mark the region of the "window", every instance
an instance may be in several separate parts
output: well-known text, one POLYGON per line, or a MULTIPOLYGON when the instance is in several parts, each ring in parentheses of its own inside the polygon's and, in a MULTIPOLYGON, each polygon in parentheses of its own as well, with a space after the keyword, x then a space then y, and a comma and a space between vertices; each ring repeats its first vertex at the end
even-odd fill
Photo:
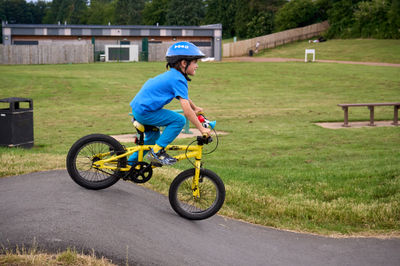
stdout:
POLYGON ((105 61, 138 61, 139 59, 138 45, 123 45, 125 46, 117 45, 105 45, 105 61))
POLYGON ((192 43, 197 46, 200 47, 209 47, 211 46, 211 42, 203 41, 204 42, 200 41, 193 41, 192 43))
POLYGON ((13 44, 16 45, 38 45, 38 41, 32 41, 26 40, 28 41, 14 41, 13 44))
POLYGON ((113 61, 129 61, 129 48, 109 48, 109 56, 108 60, 113 61))

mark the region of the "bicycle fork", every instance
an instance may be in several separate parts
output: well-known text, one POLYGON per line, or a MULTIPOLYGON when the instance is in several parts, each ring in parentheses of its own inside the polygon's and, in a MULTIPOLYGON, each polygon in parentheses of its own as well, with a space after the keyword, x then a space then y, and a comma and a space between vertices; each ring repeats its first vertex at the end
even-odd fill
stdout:
POLYGON ((201 152, 199 152, 199 153, 195 158, 195 174, 192 181, 192 188, 193 198, 198 199, 200 198, 200 188, 199 190, 200 176, 202 163, 201 162, 201 152))

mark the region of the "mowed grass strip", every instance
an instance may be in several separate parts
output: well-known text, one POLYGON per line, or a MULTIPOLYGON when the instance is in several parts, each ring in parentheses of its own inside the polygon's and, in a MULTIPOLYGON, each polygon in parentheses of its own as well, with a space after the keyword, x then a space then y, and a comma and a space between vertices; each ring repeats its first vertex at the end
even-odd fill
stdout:
MULTIPOLYGON (((335 105, 346 102, 388 102, 399 101, 400 89, 399 68, 388 67, 292 62, 288 63, 201 63, 196 75, 190 85, 190 95, 194 102, 205 109, 209 118, 217 120, 217 129, 230 133, 220 137, 217 151, 205 157, 205 166, 220 175, 227 187, 227 198, 220 214, 264 225, 287 229, 325 234, 362 235, 399 235, 400 229, 400 127, 384 127, 330 130, 316 126, 314 122, 329 121, 343 121, 343 111, 335 105)), ((147 63, 105 64, 100 63, 87 65, 0 66, 0 98, 11 97, 28 97, 34 100, 35 148, 28 150, 0 149, 0 157, 3 165, 0 175, 5 176, 59 167, 65 164, 65 157, 70 147, 79 138, 89 133, 119 134, 130 133, 134 131, 129 118, 129 102, 147 79, 165 70, 165 63, 147 63)), ((167 193, 170 182, 179 171, 193 166, 183 161, 170 171, 163 169, 155 174, 148 186, 163 193, 167 193)), ((368 108, 352 108, 349 115, 352 121, 369 120, 368 108)), ((394 110, 388 107, 376 108, 376 120, 392 120, 394 110)), ((193 140, 181 139, 175 143, 188 144, 193 140)), ((168 108, 175 109, 180 108, 176 100, 168 108)))

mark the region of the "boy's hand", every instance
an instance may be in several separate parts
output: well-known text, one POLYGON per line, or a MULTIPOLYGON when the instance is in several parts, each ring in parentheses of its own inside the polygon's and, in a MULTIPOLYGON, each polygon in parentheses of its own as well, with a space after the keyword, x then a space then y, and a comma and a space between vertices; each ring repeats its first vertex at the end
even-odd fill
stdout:
POLYGON ((192 110, 197 114, 195 115, 199 115, 203 113, 203 108, 197 107, 196 105, 195 109, 192 110))
POLYGON ((204 109, 194 106, 190 100, 182 99, 184 98, 179 98, 182 109, 184 112, 184 114, 189 120, 194 125, 195 125, 202 135, 205 135, 210 136, 211 130, 208 128, 204 128, 198 119, 196 115, 196 111, 194 110, 201 111, 204 109))
POLYGON ((203 113, 203 108, 196 106, 189 98, 189 103, 192 110, 194 111, 196 115, 198 115, 202 113, 203 113))
POLYGON ((206 128, 202 127, 201 131, 200 129, 202 136, 206 136, 209 137, 211 133, 211 130, 208 128, 206 128))

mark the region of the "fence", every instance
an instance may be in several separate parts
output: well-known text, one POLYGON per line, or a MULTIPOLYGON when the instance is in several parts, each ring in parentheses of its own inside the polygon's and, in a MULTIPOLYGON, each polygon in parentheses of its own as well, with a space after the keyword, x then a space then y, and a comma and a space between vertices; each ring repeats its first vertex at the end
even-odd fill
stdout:
POLYGON ((168 49, 173 43, 168 42, 166 43, 149 43, 148 48, 148 61, 165 61, 165 56, 168 49))
POLYGON ((92 44, 85 44, 83 45, 0 45, 0 64, 54 64, 77 63, 89 63, 94 61, 94 49, 92 44))
MULTIPOLYGON (((148 61, 165 61, 165 56, 168 49, 175 42, 165 42, 161 43, 149 43, 148 50, 148 61)), ((213 48, 211 47, 205 47, 203 46, 198 48, 207 56, 205 57, 210 57, 212 56, 213 48)))
POLYGON ((329 25, 327 21, 300 28, 293 29, 280 32, 263 36, 237 42, 227 43, 223 45, 223 57, 228 57, 248 55, 250 50, 254 51, 256 46, 257 42, 259 42, 259 50, 269 48, 273 48, 280 45, 292 42, 299 40, 303 40, 320 34, 329 28, 329 25))

